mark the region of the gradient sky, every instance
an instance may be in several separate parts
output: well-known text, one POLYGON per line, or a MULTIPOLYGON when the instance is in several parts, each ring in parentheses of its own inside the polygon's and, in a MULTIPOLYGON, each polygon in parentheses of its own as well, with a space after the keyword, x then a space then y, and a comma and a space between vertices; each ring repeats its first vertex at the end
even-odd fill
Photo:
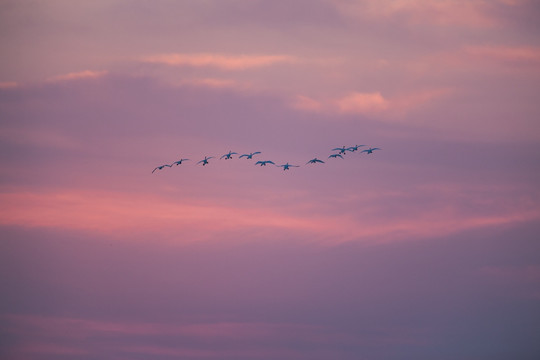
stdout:
POLYGON ((0 358, 5 359, 236 359, 451 360, 538 359, 540 355, 540 224, 540 5, 534 0, 344 0, 70 1, 0 0, 0 358), (349 153, 342 159, 328 159, 332 148, 360 144, 384 149, 373 154, 349 153), (241 153, 261 151, 256 160, 218 160, 230 150, 241 153), (257 159, 302 165, 287 171, 271 166, 253 166, 257 159), (179 166, 151 173, 156 166, 184 158, 192 159, 179 166), (195 163, 206 156, 217 156, 205 167, 195 163), (313 157, 328 160, 325 164, 305 165, 313 157))

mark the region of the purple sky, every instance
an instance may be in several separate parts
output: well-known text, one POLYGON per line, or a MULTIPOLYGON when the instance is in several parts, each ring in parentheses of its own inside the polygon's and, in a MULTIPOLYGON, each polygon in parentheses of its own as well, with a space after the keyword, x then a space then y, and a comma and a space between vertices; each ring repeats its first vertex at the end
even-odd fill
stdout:
POLYGON ((261 0, 153 1, 96 0, 92 1, 0 1, 0 228, 0 358, 5 359, 282 359, 449 360, 538 359, 540 352, 540 55, 539 4, 526 0, 315 0, 265 1, 261 0), (372 154, 349 152, 341 159, 327 159, 333 148, 362 144, 383 149, 372 154), (272 166, 253 166, 258 159, 301 165, 288 171, 272 166), (252 159, 219 160, 229 150, 240 153, 263 152, 252 159), (191 159, 183 164, 151 173, 155 167, 182 158, 191 159), (206 156, 215 156, 206 167, 195 164, 206 156), (316 156, 326 164, 305 164, 316 156))

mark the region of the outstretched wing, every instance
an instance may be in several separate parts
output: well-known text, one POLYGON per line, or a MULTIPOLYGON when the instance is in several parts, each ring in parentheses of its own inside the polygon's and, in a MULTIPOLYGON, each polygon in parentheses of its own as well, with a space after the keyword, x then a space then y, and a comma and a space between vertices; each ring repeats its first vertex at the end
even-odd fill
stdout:
POLYGON ((266 163, 274 164, 274 165, 276 164, 272 161, 266 161, 266 163))
POLYGON ((245 157, 249 157, 249 154, 244 154, 240 156, 238 157, 240 158, 245 157))
POLYGON ((258 161, 254 164, 256 165, 260 164, 264 164, 266 162, 262 161, 258 161))

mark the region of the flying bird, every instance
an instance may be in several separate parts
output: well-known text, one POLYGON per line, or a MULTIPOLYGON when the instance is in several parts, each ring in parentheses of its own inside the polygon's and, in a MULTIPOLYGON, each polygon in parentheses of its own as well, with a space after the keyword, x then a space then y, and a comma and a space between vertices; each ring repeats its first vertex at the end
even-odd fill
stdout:
POLYGON ((177 165, 177 166, 181 164, 182 164, 183 161, 189 160, 191 159, 187 159, 183 158, 177 161, 172 163, 171 166, 173 165, 177 165))
POLYGON ((288 163, 287 163, 283 165, 277 165, 275 166, 282 167, 283 167, 284 172, 285 170, 289 170, 290 167, 300 167, 297 165, 291 165, 288 163))
POLYGON ((336 158, 338 157, 343 159, 343 156, 338 153, 339 154, 333 154, 328 157, 329 158, 336 158))
POLYGON ((347 148, 344 146, 340 148, 335 148, 331 150, 334 151, 339 151, 339 154, 346 154, 346 151, 350 149, 348 148, 347 148))
POLYGON ((197 163, 197 164, 202 163, 203 167, 204 166, 209 163, 208 160, 214 158, 213 156, 207 157, 206 155, 205 158, 197 163))
POLYGON ((222 158, 228 159, 232 159, 232 155, 234 154, 238 154, 235 152, 229 151, 229 153, 223 155, 223 157, 222 155, 220 159, 224 159, 222 158))
POLYGON ((315 158, 313 159, 308 161, 306 164, 310 164, 311 162, 311 164, 320 163, 325 163, 325 162, 319 159, 315 158))
POLYGON ((372 154, 374 150, 383 150, 379 148, 370 148, 362 151, 360 152, 366 152, 368 154, 372 154))
POLYGON ((259 154, 262 152, 258 151, 256 152, 251 153, 247 154, 244 154, 240 156, 239 157, 239 158, 246 157, 246 159, 252 159, 253 155, 259 154))
POLYGON ((268 164, 272 164, 274 165, 276 164, 272 161, 258 161, 254 164, 256 165, 265 166, 268 164))
POLYGON ((352 152, 357 151, 359 147, 366 146, 364 145, 354 145, 356 146, 349 147, 347 150, 352 152))
POLYGON ((153 173, 157 170, 161 170, 165 167, 172 167, 172 165, 167 164, 163 164, 165 165, 157 166, 157 167, 153 169, 152 173, 153 173))

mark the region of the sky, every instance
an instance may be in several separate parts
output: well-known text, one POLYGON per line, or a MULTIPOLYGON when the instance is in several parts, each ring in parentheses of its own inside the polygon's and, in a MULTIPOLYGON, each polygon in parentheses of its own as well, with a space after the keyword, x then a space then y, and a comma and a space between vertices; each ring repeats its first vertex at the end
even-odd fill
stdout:
POLYGON ((539 3, 532 0, 299 0, 277 1, 249 0, 118 0, 74 1, 0 0, 0 358, 5 359, 220 359, 458 360, 537 359, 540 355, 540 53, 539 3), (336 147, 363 146, 336 159, 328 158, 336 147), (255 166, 258 159, 300 167, 255 166), (189 158, 180 165, 152 170, 183 158, 189 158), (214 156, 205 167, 197 163, 206 156, 214 156), (238 153, 230 160, 219 158, 230 151, 238 153), (259 151, 251 160, 237 156, 259 151), (326 163, 305 164, 315 157, 326 163), (371 155, 360 150, 378 147, 371 155))

